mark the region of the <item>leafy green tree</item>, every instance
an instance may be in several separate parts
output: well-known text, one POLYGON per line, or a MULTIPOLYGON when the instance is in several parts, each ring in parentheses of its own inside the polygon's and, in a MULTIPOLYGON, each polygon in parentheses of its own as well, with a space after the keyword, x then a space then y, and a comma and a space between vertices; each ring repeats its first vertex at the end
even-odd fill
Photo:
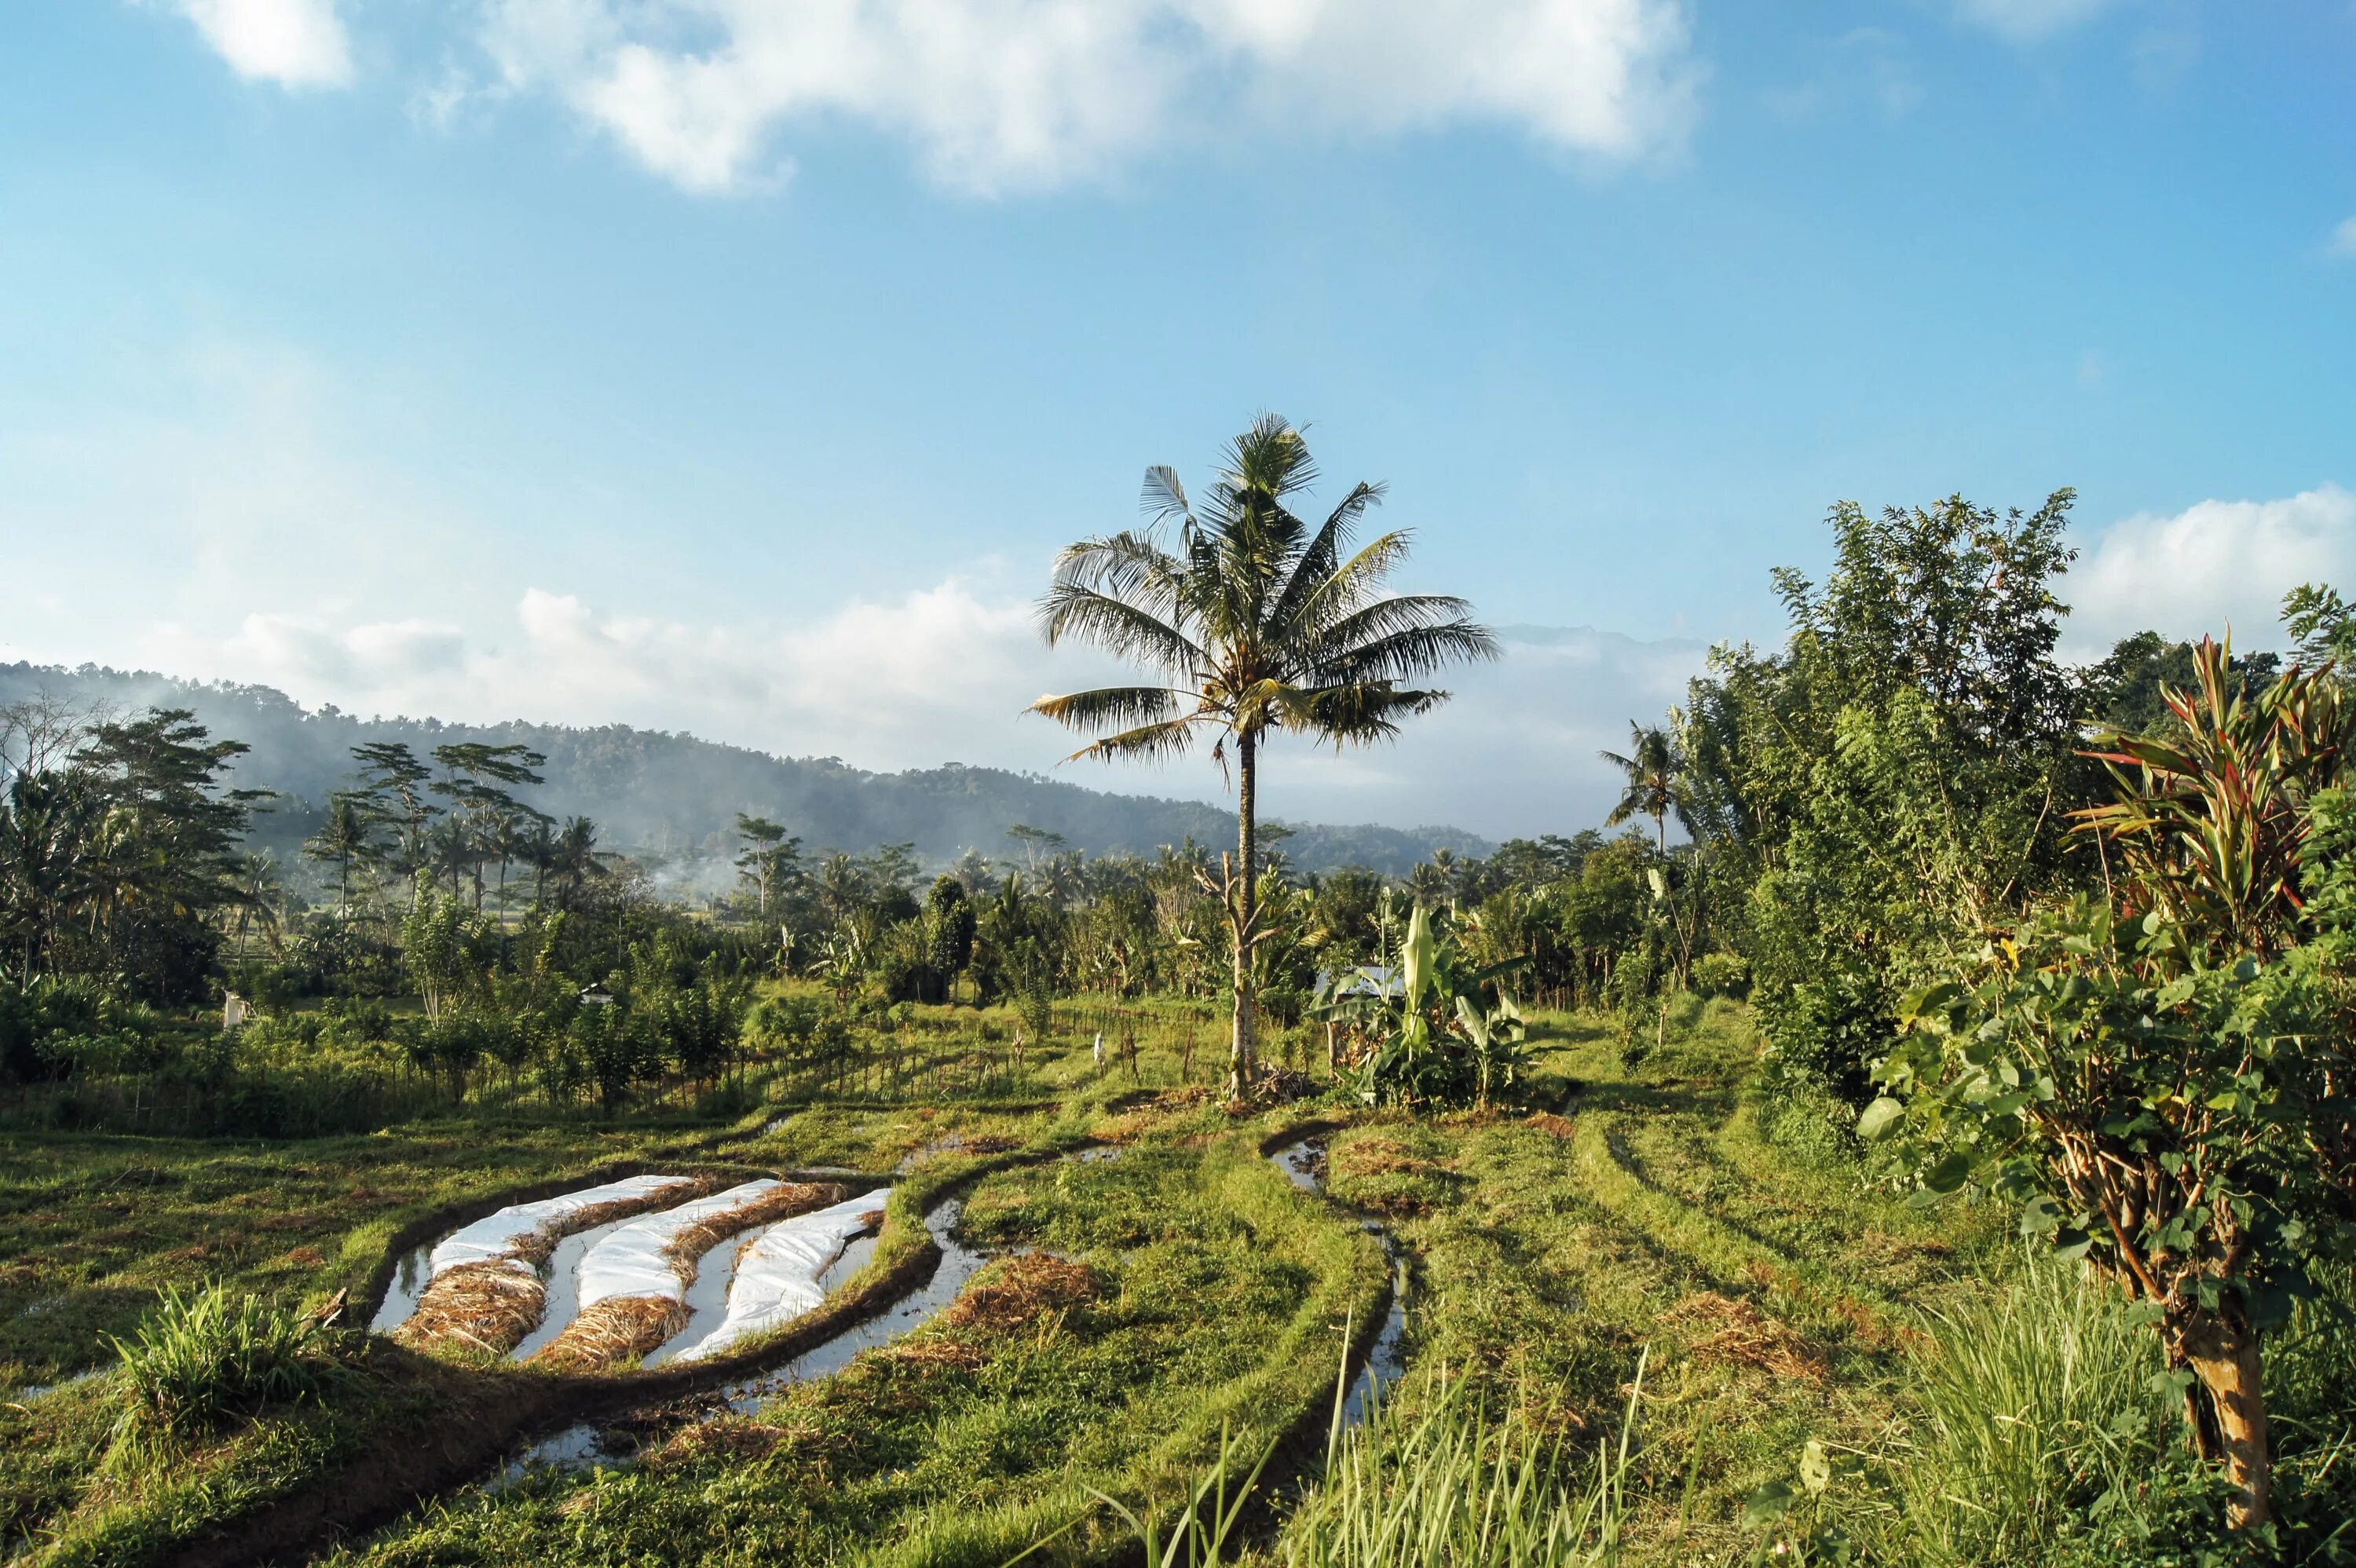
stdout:
POLYGON ((971 964, 978 926, 975 912, 963 886, 955 877, 945 875, 937 880, 927 896, 925 923, 926 941, 926 960, 938 993, 928 1000, 944 1001, 953 998, 956 980, 971 964))
POLYGON ((482 909, 486 890, 483 868, 496 858, 505 867, 508 849, 515 841, 514 822, 542 815, 513 795, 512 787, 545 782, 535 769, 546 763, 545 756, 519 743, 456 742, 435 747, 433 754, 443 773, 427 787, 449 802, 445 852, 454 871, 462 866, 471 876, 475 908, 482 909))
POLYGON ((483 986, 498 955, 499 933, 491 920, 466 908, 457 894, 444 896, 423 874, 402 926, 403 962, 419 990, 429 1019, 438 1020, 445 1010, 483 986))
POLYGON ((2068 885, 2080 874, 2062 845, 2068 811, 2094 796, 2099 771, 2077 755, 2083 683, 2054 656, 2063 613, 2055 587, 2072 558, 2064 532, 2072 494, 2062 490, 2032 514, 1996 512, 1961 499, 1871 516, 1849 503, 1834 508, 1835 567, 1821 588, 1788 569, 1775 575, 1793 628, 1780 655, 1721 646, 1673 722, 1686 761, 1688 826, 1712 849, 1705 871, 1749 959, 1774 1072, 1819 1083, 1854 1104, 1868 1096, 1867 1068, 1896 1032, 1896 1005, 1907 987, 1946 972, 1992 926, 2016 917, 2034 895, 2068 885))
POLYGON ((740 813, 736 819, 736 832, 744 846, 734 861, 742 879, 754 884, 759 913, 765 921, 768 916, 772 899, 798 876, 800 838, 789 837, 783 827, 768 819, 740 813))
POLYGON ((237 741, 217 741, 185 709, 164 709, 130 720, 92 723, 83 731, 62 766, 16 773, 0 807, 0 922, 24 979, 43 972, 101 975, 153 1001, 185 1002, 201 997, 217 968, 224 923, 252 896, 241 844, 262 792, 230 787, 224 775, 248 748, 237 741))
POLYGON ((581 909, 592 886, 609 872, 614 858, 597 849, 597 826, 586 816, 575 816, 566 819, 549 850, 545 875, 554 889, 554 907, 562 912, 581 909))
POLYGON ((1885 1093, 1866 1109, 1859 1132, 1886 1140, 1933 1192, 1976 1181, 2021 1205, 2023 1228, 2096 1263, 2146 1307, 2185 1386, 2194 1440, 2237 1488, 2239 1522, 2263 1524, 2270 1509, 2271 1456, 2261 1344, 2327 1264, 2347 1262, 2356 1248, 2356 820, 2343 791, 2356 709, 2323 672, 2287 671, 2254 699, 2243 697, 2227 650, 2205 640, 2196 651, 2197 689, 2167 695, 2174 724, 2167 738, 2105 736, 2117 798, 2078 815, 2108 848, 2118 907, 2086 897, 2030 915, 1959 976, 1917 991, 1902 1009, 1911 1032, 1875 1071, 1885 1093))
POLYGON ((392 842, 386 856, 387 870, 405 882, 428 863, 427 836, 433 821, 443 810, 432 802, 427 788, 434 771, 402 742, 371 742, 352 748, 350 753, 362 769, 361 782, 350 794, 374 821, 384 823, 392 829, 392 842))
POLYGON ((2351 606, 2336 589, 2324 584, 2302 583, 2286 594, 2282 605, 2283 625, 2297 642, 2297 656, 2302 664, 2311 668, 2331 664, 2344 679, 2356 669, 2356 606, 2351 606))
MULTIPOLYGON (((2145 631, 2119 640, 2110 654, 2087 672, 2086 713, 2105 728, 2129 735, 2158 735, 2167 731, 2174 721, 2165 693, 2190 688, 2197 680, 2194 645, 2182 642, 2171 644, 2154 632, 2145 631)), ((2244 695, 2254 697, 2280 672, 2280 656, 2268 651, 2232 658, 2233 672, 2244 695)))
POLYGON ((1035 872, 1040 856, 1044 854, 1052 857, 1065 849, 1067 841, 1062 834, 1018 822, 1009 826, 1005 835, 1014 841, 1023 851, 1026 869, 1035 872))
POLYGON ((1258 771, 1261 746, 1278 730, 1340 746, 1389 739, 1404 718, 1430 710, 1447 693, 1407 685, 1457 661, 1495 656, 1495 642, 1458 597, 1386 594, 1386 580, 1408 553, 1408 534, 1392 530, 1352 552, 1351 531, 1382 496, 1376 485, 1356 485, 1318 526, 1290 509, 1317 479, 1305 439, 1284 420, 1267 414, 1235 440, 1198 512, 1170 467, 1149 469, 1143 491, 1149 528, 1079 541, 1062 552, 1039 613, 1048 643, 1090 642, 1165 677, 1167 685, 1111 687, 1039 699, 1033 709, 1076 730, 1105 731, 1077 756, 1159 761, 1184 752, 1205 731, 1223 768, 1232 756, 1238 787, 1237 850, 1218 887, 1228 917, 1233 1001, 1231 1091, 1248 1093, 1256 1062, 1258 1026, 1249 954, 1266 933, 1258 917, 1258 771), (1175 520, 1174 548, 1162 542, 1161 525, 1175 520))
POLYGON ((2309 973, 2245 955, 2222 968, 2210 962, 2201 938, 2159 912, 2121 922, 2098 901, 2030 916, 1965 980, 1912 994, 1901 1012, 1911 1029, 1876 1070, 1885 1094, 1867 1108, 1859 1131, 1888 1145, 1933 1192, 1953 1192, 1973 1179, 2020 1208, 2022 1228, 2102 1268, 2148 1311, 2174 1367, 2186 1371, 2187 1412, 2199 1451, 2222 1465, 2239 1495, 2239 1521, 2261 1524, 2269 1511, 2271 1450, 2263 1386, 2261 1336, 2280 1325, 2320 1264, 2346 1260, 2352 1221, 2346 1166, 2317 1159, 2319 1132, 2347 1148, 2344 1083, 2356 1062, 2309 973))

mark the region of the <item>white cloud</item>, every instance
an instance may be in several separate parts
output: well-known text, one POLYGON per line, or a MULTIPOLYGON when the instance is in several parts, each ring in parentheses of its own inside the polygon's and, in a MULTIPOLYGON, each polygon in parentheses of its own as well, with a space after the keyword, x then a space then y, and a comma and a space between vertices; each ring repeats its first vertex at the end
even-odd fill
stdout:
POLYGON ((206 41, 242 78, 274 80, 286 87, 333 87, 347 84, 351 75, 348 40, 335 0, 175 0, 176 8, 194 24, 206 41))
POLYGON ((1692 120, 1697 82, 1685 0, 1467 0, 1441 7, 1412 0, 493 0, 481 39, 509 91, 543 91, 560 97, 655 172, 692 190, 723 191, 776 177, 787 165, 772 144, 781 129, 844 119, 910 142, 933 179, 977 194, 1046 187, 1101 176, 1166 144, 1235 129, 1379 135, 1462 121, 1510 125, 1549 145, 1618 162, 1676 148, 1692 120))
POLYGON ((2119 0, 1956 0, 1956 11, 1965 20, 1988 28, 2016 42, 2032 42, 2076 27, 2115 6, 2119 0))
POLYGON ((2087 547, 2063 593, 2075 606, 2066 628, 2073 651, 2081 656, 2099 655, 2118 636, 2147 628, 2184 639, 2232 629, 2242 646, 2280 646, 2277 615, 2282 596, 2299 582, 2313 581, 2356 587, 2356 493, 2327 485, 2286 498, 2264 501, 2205 500, 2172 516, 2137 515, 2115 524, 2087 547))
MULTIPOLYGON (((1050 772, 1087 787, 1218 799, 1220 773, 1202 753, 1162 769, 1058 765, 1078 739, 1023 711, 1036 694, 1120 677, 1116 668, 1082 654, 1043 647, 1027 601, 983 595, 955 578, 891 602, 855 601, 819 619, 791 626, 692 624, 614 613, 535 587, 521 593, 508 625, 474 632, 424 619, 341 626, 323 613, 251 613, 226 636, 166 624, 148 636, 141 659, 170 674, 272 684, 310 704, 332 702, 348 710, 488 721, 515 717, 585 725, 624 721, 796 755, 833 755, 874 770, 929 766, 948 761, 1050 772)), ((1337 755, 1280 738, 1263 779, 1267 810, 1298 819, 1453 825, 1496 836, 1571 830, 1599 823, 1615 794, 1597 749, 1623 744, 1630 718, 1657 719, 1703 664, 1697 643, 1644 643, 1589 629, 1516 627, 1501 632, 1507 656, 1500 664, 1456 672, 1457 699, 1384 748, 1337 755)))
POLYGON ((2343 220, 2334 229, 2329 245, 2329 253, 2338 258, 2356 259, 2356 215, 2343 220))

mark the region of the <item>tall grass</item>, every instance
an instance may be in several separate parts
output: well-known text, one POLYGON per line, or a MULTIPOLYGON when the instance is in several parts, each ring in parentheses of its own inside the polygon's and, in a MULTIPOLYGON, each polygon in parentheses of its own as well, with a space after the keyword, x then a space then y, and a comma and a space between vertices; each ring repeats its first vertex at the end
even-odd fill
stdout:
POLYGON ((1466 1380, 1428 1374, 1420 1413, 1376 1395, 1364 1425, 1345 1431, 1337 1414, 1322 1477, 1287 1524, 1279 1551, 1290 1568, 1598 1568, 1620 1562, 1628 1471, 1644 1370, 1641 1359, 1616 1443, 1605 1443, 1582 1466, 1559 1438, 1540 1435, 1515 1408, 1494 1413, 1469 1393, 1466 1380))
POLYGON ((249 1295, 233 1296, 219 1284, 191 1290, 167 1285, 160 1293, 158 1307, 128 1342, 111 1338, 125 1379, 125 1407, 115 1431, 116 1446, 134 1453, 209 1432, 236 1416, 318 1395, 344 1374, 331 1333, 317 1320, 249 1295))
POLYGON ((2152 1380, 2165 1369, 2157 1336, 2131 1317, 2120 1294, 2072 1264, 2040 1258, 2004 1288, 1932 1318, 1936 1351, 1920 1360, 1916 1392, 1921 1410, 1915 1461, 1901 1469, 1901 1489, 1918 1551, 1933 1563, 2036 1562, 2089 1510, 2127 1506, 2173 1434, 2175 1413, 2152 1380))
POLYGON ((1281 1562, 1288 1568, 1608 1568, 1620 1563, 1629 1469, 1644 1368, 1641 1360, 1616 1443, 1607 1443, 1582 1464, 1559 1437, 1540 1434, 1516 1408, 1494 1413, 1470 1394, 1465 1380, 1426 1373, 1415 1406, 1373 1392, 1362 1425, 1344 1425, 1347 1368, 1338 1381, 1325 1460, 1316 1480, 1286 1518, 1273 1552, 1255 1552, 1245 1543, 1243 1528, 1269 1450, 1246 1470, 1247 1450, 1224 1431, 1219 1456, 1196 1479, 1190 1497, 1169 1520, 1151 1508, 1141 1514, 1098 1494, 1128 1521, 1151 1568, 1205 1568, 1248 1560, 1281 1562))

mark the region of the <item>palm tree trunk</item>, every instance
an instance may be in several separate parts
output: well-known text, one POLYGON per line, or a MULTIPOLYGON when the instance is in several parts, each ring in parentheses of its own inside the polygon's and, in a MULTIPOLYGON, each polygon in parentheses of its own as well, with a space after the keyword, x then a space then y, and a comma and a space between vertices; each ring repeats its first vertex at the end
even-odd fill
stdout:
POLYGON ((1252 927, 1256 912, 1256 738, 1248 732, 1238 739, 1239 809, 1238 814, 1239 882, 1231 907, 1234 1003, 1230 1094, 1243 1098, 1253 1076, 1257 1046, 1257 1013, 1251 970, 1252 927))

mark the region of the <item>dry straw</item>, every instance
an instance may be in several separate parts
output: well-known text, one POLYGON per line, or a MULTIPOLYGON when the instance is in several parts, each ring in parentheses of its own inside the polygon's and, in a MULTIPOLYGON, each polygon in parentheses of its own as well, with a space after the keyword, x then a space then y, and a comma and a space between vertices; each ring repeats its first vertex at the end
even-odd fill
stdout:
MULTIPOLYGON (((691 1314, 682 1299, 653 1295, 610 1297, 587 1307, 560 1334, 532 1358, 533 1363, 566 1372, 592 1372, 640 1358, 667 1342, 685 1328, 691 1314)), ((682 1293, 695 1283, 702 1255, 730 1236, 843 1200, 849 1194, 833 1185, 782 1184, 746 1202, 720 1211, 680 1229, 665 1246, 662 1254, 680 1281, 682 1293)))
POLYGON ((517 1240, 503 1258, 457 1264, 434 1276, 412 1317, 395 1330, 394 1339, 413 1349, 450 1348, 479 1350, 494 1356, 506 1356, 539 1325, 545 1307, 546 1287, 539 1274, 564 1236, 717 1190, 723 1179, 702 1175, 652 1193, 584 1207, 566 1213, 560 1221, 517 1240))

